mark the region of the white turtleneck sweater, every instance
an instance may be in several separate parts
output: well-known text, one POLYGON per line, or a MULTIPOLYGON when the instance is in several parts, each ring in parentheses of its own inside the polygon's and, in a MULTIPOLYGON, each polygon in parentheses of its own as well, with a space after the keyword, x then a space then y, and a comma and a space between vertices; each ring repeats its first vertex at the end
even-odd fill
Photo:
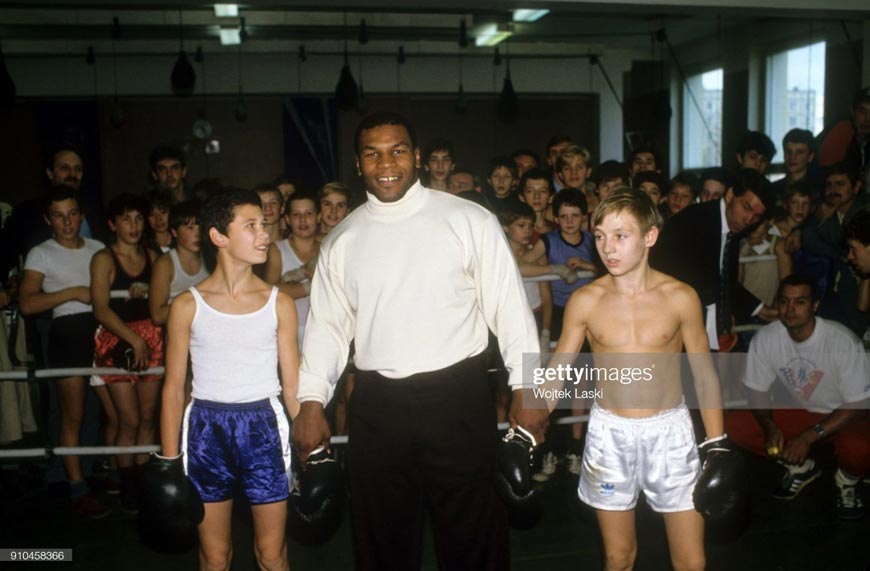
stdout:
POLYGON ((298 394, 299 402, 318 401, 325 405, 332 398, 334 386, 345 367, 351 340, 355 340, 357 368, 376 371, 388 378, 404 378, 417 373, 439 370, 481 353, 488 345, 488 327, 498 338, 511 387, 517 388, 522 384, 523 354, 537 361, 539 350, 535 322, 525 296, 520 275, 503 231, 493 214, 470 201, 423 187, 418 181, 397 202, 383 203, 369 192, 367 203, 356 210, 331 231, 322 244, 310 295, 310 312, 304 336, 298 394))

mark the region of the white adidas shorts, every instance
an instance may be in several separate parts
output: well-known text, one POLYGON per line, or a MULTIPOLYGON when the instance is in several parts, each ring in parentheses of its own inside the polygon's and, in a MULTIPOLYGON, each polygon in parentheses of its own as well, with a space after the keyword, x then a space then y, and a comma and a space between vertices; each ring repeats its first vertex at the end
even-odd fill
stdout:
POLYGON ((688 409, 683 402, 679 407, 646 418, 628 418, 619 416, 595 404, 591 408, 578 491, 579 499, 596 509, 627 512, 635 507, 640 490, 644 491, 648 503, 654 511, 667 513, 694 509, 692 493, 701 471, 693 427, 688 409))

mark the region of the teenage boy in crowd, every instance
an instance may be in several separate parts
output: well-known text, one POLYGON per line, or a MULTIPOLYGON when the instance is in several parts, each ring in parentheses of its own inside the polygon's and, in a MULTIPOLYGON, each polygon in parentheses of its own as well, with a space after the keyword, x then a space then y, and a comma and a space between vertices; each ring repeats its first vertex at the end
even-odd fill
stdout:
POLYGON ((627 163, 632 181, 639 173, 646 172, 660 172, 657 157, 655 152, 650 146, 640 146, 630 152, 627 163))
POLYGON ((533 233, 530 244, 532 247, 536 244, 540 236, 552 231, 554 227, 553 223, 547 218, 550 213, 553 196, 550 178, 546 172, 536 168, 527 171, 522 177, 518 186, 520 200, 531 207, 535 214, 533 233))
POLYGON ((652 199, 654 204, 658 205, 662 203, 666 191, 668 187, 668 181, 664 176, 657 172, 653 171, 642 171, 632 177, 634 187, 646 193, 652 199))
POLYGON ((699 196, 699 202, 705 202, 717 200, 723 197, 729 188, 734 188, 733 176, 727 169, 720 167, 714 167, 703 170, 700 176, 700 182, 701 188, 699 196))
MULTIPOLYGON (((83 217, 76 191, 71 187, 64 185, 54 185, 47 191, 44 201, 44 219, 54 237, 32 248, 26 258, 23 275, 19 288, 19 303, 22 315, 29 316, 52 310, 46 365, 53 368, 92 367, 94 348, 94 334, 97 324, 92 312, 89 267, 92 256, 104 247, 102 243, 79 236, 83 217)), ((59 406, 59 430, 58 445, 63 446, 79 446, 88 386, 83 376, 69 376, 54 380, 48 392, 56 392, 59 406)), ((75 512, 84 519, 106 517, 112 511, 92 494, 84 480, 80 458, 76 456, 63 456, 62 460, 70 485, 70 496, 75 512)))
POLYGON ((661 209, 665 220, 669 219, 673 215, 683 210, 695 202, 698 192, 698 179, 694 174, 684 171, 679 173, 670 181, 667 193, 663 204, 664 208, 661 209))
POLYGON ((736 155, 736 158, 739 168, 749 168, 764 174, 776 153, 776 148, 773 142, 766 134, 756 131, 747 131, 740 138, 736 155))
POLYGON ((521 148, 513 152, 510 157, 515 163, 517 171, 517 175, 520 179, 528 170, 541 168, 540 159, 539 155, 530 149, 521 148))
POLYGON ((552 175, 553 188, 556 194, 563 188, 556 174, 556 161, 559 155, 569 146, 573 144, 571 137, 564 135, 557 135, 550 138, 547 144, 547 150, 546 159, 548 167, 552 175))
POLYGON ((596 188, 595 192, 597 199, 596 205, 614 191, 619 188, 630 186, 630 180, 629 171, 625 164, 614 160, 608 160, 597 166, 593 171, 593 180, 596 184, 596 188))
POLYGON ((443 138, 439 138, 431 141, 426 147, 424 154, 424 160, 423 164, 424 170, 428 175, 428 188, 444 191, 448 191, 447 181, 449 174, 455 169, 455 162, 453 146, 450 142, 443 138))
POLYGON ((254 189, 260 198, 267 229, 270 239, 270 244, 280 240, 284 237, 281 227, 280 221, 283 211, 284 199, 283 195, 278 188, 270 184, 259 185, 254 189))
POLYGON ((298 373, 295 308, 291 298, 256 277, 252 266, 265 263, 269 246, 268 235, 257 193, 230 188, 206 199, 200 221, 205 231, 203 249, 215 270, 208 278, 177 297, 172 304, 168 326, 168 346, 161 423, 162 462, 180 463, 204 502, 205 516, 198 528, 200 569, 230 569, 233 552, 231 527, 234 493, 242 492, 250 503, 254 530, 255 556, 260 569, 287 571, 289 567, 286 539, 287 499, 292 485, 288 414, 292 420, 300 410, 296 396, 298 373), (193 399, 186 407, 184 389, 189 361, 193 370, 193 399))
MULTIPOLYGON (((109 228, 115 235, 114 243, 93 256, 90 266, 90 287, 95 316, 100 325, 95 335, 94 366, 128 369, 133 372, 163 365, 163 330, 151 321, 147 298, 156 252, 143 245, 145 221, 150 205, 140 196, 126 193, 115 196, 109 203, 106 211, 109 228), (112 291, 126 291, 130 297, 123 299, 110 297, 112 291)), ((97 387, 106 386, 114 412, 118 419, 118 430, 114 446, 148 445, 156 442, 158 405, 162 375, 101 375, 92 377, 92 384, 97 387)), ((135 512, 138 508, 136 475, 136 463, 132 454, 117 454, 117 463, 121 481, 121 504, 126 511, 135 512)), ((139 455, 139 464, 146 460, 145 455, 139 455)))
POLYGON ((341 182, 330 182, 321 187, 318 192, 319 206, 319 220, 317 236, 318 241, 322 241, 329 232, 340 222, 345 218, 350 211, 351 198, 349 188, 341 182))
POLYGON ((772 183, 772 187, 780 204, 785 204, 785 196, 788 188, 805 180, 809 186, 818 192, 822 190, 825 182, 812 167, 811 164, 815 156, 815 140, 811 131, 795 128, 787 132, 783 139, 784 164, 786 171, 786 176, 772 183))
POLYGON ((591 155, 588 150, 576 145, 568 145, 556 159, 556 177, 561 184, 562 188, 573 188, 582 191, 586 196, 588 204, 597 204, 597 199, 594 194, 594 187, 590 189, 587 183, 591 170, 591 155))
POLYGON ((184 152, 179 148, 168 145, 161 145, 153 149, 149 159, 151 181, 162 188, 167 190, 173 195, 175 202, 182 202, 186 197, 185 179, 188 173, 184 152))
POLYGON ((516 177, 516 168, 514 162, 509 158, 505 156, 498 156, 491 160, 488 168, 487 179, 488 187, 484 194, 491 210, 496 213, 502 208, 519 201, 517 194, 514 191, 514 181, 516 177))
POLYGON ((149 205, 147 216, 146 240, 149 247, 162 253, 168 252, 172 245, 173 238, 169 222, 169 214, 171 209, 177 202, 174 196, 167 190, 160 187, 156 187, 146 193, 145 197, 149 205))
POLYGON ((447 192, 455 195, 464 192, 477 192, 481 194, 482 190, 479 177, 471 171, 463 169, 455 169, 448 177, 448 187, 447 192))

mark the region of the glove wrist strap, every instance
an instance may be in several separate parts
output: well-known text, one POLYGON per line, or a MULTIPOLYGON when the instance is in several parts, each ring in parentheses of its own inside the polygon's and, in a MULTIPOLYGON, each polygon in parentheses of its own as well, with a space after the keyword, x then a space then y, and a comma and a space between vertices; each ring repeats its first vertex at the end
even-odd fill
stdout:
POLYGON ((714 443, 723 441, 727 439, 727 434, 723 433, 723 434, 719 436, 706 439, 699 445, 699 448, 703 448, 714 443))

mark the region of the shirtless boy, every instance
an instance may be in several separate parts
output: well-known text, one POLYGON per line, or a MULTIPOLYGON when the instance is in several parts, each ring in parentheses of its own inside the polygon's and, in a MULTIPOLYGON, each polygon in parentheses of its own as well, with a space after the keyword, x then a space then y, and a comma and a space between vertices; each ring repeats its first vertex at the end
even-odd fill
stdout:
MULTIPOLYGON (((694 509, 693 492, 701 470, 692 423, 683 397, 678 358, 651 357, 647 361, 657 363, 652 383, 606 383, 591 409, 578 493, 581 500, 595 508, 603 538, 607 571, 632 569, 637 549, 634 508, 641 488, 654 511, 663 512, 674 570, 703 570, 705 562, 703 543, 704 524, 701 514, 694 509), (686 459, 674 463, 673 457, 686 459)), ((575 292, 569 300, 556 353, 575 355, 588 339, 597 365, 637 359, 637 354, 670 354, 678 356, 683 348, 689 354, 707 440, 701 446, 724 439, 719 384, 708 355, 709 350, 698 297, 692 288, 648 266, 648 252, 657 239, 662 217, 648 195, 638 190, 625 190, 606 196, 595 210, 592 221, 596 246, 608 273, 575 292)))

